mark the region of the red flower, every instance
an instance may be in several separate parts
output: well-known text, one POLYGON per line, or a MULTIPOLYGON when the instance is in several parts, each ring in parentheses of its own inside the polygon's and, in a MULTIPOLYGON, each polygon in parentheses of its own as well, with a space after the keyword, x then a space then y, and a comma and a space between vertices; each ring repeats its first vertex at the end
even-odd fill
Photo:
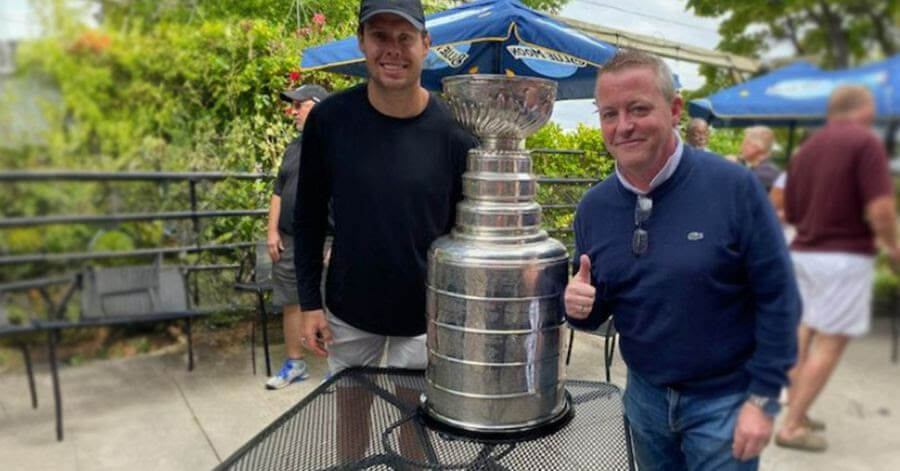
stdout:
POLYGON ((87 30, 80 35, 68 49, 71 51, 100 53, 109 47, 110 43, 110 37, 102 33, 89 30, 87 30))
POLYGON ((301 73, 297 70, 292 70, 289 75, 290 81, 295 82, 299 80, 301 76, 301 73))
POLYGON ((321 13, 317 13, 313 16, 312 20, 314 23, 321 26, 325 24, 326 20, 326 16, 321 13))

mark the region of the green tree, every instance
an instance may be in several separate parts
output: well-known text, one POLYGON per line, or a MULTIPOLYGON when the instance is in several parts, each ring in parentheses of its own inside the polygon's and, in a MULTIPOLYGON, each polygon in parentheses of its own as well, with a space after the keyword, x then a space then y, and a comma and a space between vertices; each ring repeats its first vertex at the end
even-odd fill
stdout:
POLYGON ((199 23, 212 20, 239 21, 245 19, 263 20, 271 24, 301 29, 307 26, 317 14, 323 15, 334 28, 349 31, 355 28, 355 19, 358 13, 359 2, 355 0, 244 0, 230 1, 208 0, 101 0, 106 21, 113 27, 130 28, 149 28, 160 22, 181 23, 199 23))
MULTIPOLYGON (((219 0, 193 0, 189 2, 181 0, 100 0, 106 19, 116 24, 126 26, 135 24, 150 25, 160 21, 194 22, 218 18, 252 18, 263 19, 272 23, 301 28, 316 14, 320 13, 331 19, 336 24, 346 24, 355 27, 360 0, 245 0, 224 2, 219 0)), ((569 0, 524 0, 521 2, 532 8, 553 13, 557 13, 569 0)), ((426 13, 438 12, 467 2, 459 0, 422 0, 426 13)))
MULTIPOLYGON (((892 0, 778 0, 756 1, 734 0, 688 0, 687 7, 699 16, 710 17, 726 16, 718 28, 722 38, 717 48, 723 51, 749 56, 760 57, 776 44, 787 42, 792 45, 796 56, 807 57, 825 68, 844 68, 863 61, 895 54, 900 46, 900 2, 892 0)), ((729 83, 724 72, 705 66, 700 71, 707 77, 708 85, 714 87, 729 83)))

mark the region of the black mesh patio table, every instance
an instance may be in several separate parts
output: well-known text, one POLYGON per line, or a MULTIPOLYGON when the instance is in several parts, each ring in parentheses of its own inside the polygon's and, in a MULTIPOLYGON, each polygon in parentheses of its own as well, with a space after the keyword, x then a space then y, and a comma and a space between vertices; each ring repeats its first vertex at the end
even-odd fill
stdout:
POLYGON ((566 386, 574 411, 572 419, 557 430, 538 438, 482 439, 454 435, 429 426, 419 410, 418 397, 425 388, 424 371, 376 368, 352 368, 332 377, 267 427, 215 469, 222 470, 393 470, 419 469, 451 470, 634 470, 631 446, 619 388, 609 383, 569 380, 566 386))

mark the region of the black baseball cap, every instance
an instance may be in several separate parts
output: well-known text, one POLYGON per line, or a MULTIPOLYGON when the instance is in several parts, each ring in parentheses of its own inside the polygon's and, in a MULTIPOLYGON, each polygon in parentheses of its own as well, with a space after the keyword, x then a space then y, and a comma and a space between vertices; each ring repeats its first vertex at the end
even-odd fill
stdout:
POLYGON ((281 92, 280 96, 284 101, 293 102, 293 101, 300 102, 311 100, 318 103, 325 99, 329 94, 326 89, 319 85, 313 84, 306 84, 294 89, 281 92))
POLYGON ((359 18, 359 24, 361 25, 374 16, 383 13, 391 13, 402 17, 414 26, 417 30, 422 31, 425 29, 425 17, 423 8, 420 0, 362 0, 360 5, 359 18))

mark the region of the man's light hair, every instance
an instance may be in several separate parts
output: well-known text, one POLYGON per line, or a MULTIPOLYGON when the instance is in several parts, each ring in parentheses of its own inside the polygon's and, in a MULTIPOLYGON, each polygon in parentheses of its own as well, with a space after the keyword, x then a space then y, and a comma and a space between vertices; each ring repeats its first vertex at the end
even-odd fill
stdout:
POLYGON ((708 129, 709 125, 708 125, 707 121, 701 118, 693 118, 689 121, 687 129, 690 130, 701 127, 708 129))
POLYGON ((775 139, 774 131, 770 128, 766 126, 753 126, 745 129, 744 134, 745 140, 749 140, 754 142, 767 153, 771 153, 774 145, 774 137, 775 139))
POLYGON ((843 85, 836 88, 829 97, 827 112, 828 118, 839 117, 851 113, 875 102, 870 91, 867 87, 860 85, 843 85))
POLYGON ((648 53, 636 50, 628 49, 620 49, 613 58, 598 68, 598 80, 604 73, 611 72, 617 72, 634 68, 644 67, 652 69, 654 73, 658 89, 667 102, 672 102, 675 98, 675 91, 671 69, 668 66, 663 60, 658 57, 648 53))

